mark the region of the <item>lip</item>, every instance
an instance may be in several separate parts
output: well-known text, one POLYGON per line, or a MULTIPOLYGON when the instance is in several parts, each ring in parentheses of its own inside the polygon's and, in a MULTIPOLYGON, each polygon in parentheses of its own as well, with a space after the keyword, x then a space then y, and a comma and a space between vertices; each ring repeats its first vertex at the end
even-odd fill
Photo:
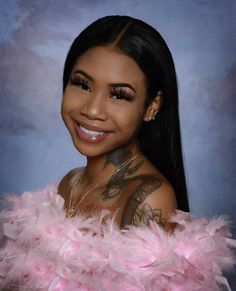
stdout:
POLYGON ((97 143, 102 141, 106 138, 111 134, 111 131, 108 131, 96 126, 92 125, 83 124, 76 121, 75 120, 74 125, 75 129, 80 139, 88 143, 97 143), (81 127, 81 126, 88 130, 95 131, 103 133, 102 134, 96 135, 91 135, 84 131, 81 127))
POLYGON ((79 125, 80 125, 85 128, 89 130, 100 132, 106 132, 104 133, 110 132, 112 131, 109 131, 106 129, 99 127, 95 125, 89 125, 82 122, 79 122, 75 120, 75 122, 79 125))

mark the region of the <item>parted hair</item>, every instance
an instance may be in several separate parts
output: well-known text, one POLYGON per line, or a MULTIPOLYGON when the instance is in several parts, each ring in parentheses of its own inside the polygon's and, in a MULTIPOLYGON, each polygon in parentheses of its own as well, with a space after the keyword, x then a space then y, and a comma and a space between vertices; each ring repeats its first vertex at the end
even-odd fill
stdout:
POLYGON ((111 45, 130 57, 136 62, 143 72, 146 78, 147 92, 145 106, 148 106, 152 100, 156 97, 158 91, 163 91, 163 101, 160 109, 155 119, 149 122, 143 122, 138 135, 138 139, 143 153, 162 174, 167 178, 174 188, 177 198, 178 208, 184 211, 189 211, 189 207, 185 175, 183 161, 178 104, 178 92, 175 67, 171 53, 165 41, 157 30, 143 21, 129 16, 114 15, 101 18, 92 23, 77 36, 71 46, 65 62, 63 80, 63 92, 65 90, 75 63, 79 57, 89 49, 98 46, 104 46, 111 45))

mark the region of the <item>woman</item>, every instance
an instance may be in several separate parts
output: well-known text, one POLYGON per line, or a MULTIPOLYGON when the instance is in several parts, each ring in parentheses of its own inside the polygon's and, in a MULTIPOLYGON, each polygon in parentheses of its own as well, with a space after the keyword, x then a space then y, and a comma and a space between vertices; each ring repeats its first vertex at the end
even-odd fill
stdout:
POLYGON ((168 48, 161 36, 155 29, 140 20, 125 16, 107 16, 96 21, 84 30, 73 42, 65 63, 63 82, 64 93, 61 110, 63 119, 71 135, 74 145, 79 152, 87 157, 87 167, 72 170, 58 184, 34 193, 27 192, 18 197, 9 198, 12 207, 1 212, 0 216, 3 228, 3 246, 0 252, 0 279, 2 290, 7 288, 21 290, 219 290, 219 285, 223 284, 230 290, 227 281, 222 275, 222 271, 230 267, 235 263, 230 249, 236 246, 235 241, 228 238, 230 233, 223 218, 216 218, 209 222, 204 219, 194 219, 190 222, 187 212, 189 211, 181 147, 178 111, 178 96, 174 64, 168 48))
POLYGON ((167 230, 173 228, 168 221, 169 214, 176 208, 189 212, 182 158, 178 110, 178 96, 175 70, 171 54, 166 44, 160 34, 147 24, 139 20, 124 16, 108 16, 93 23, 76 38, 68 54, 65 65, 63 82, 64 94, 62 105, 62 117, 72 137, 73 142, 78 151, 87 157, 87 165, 82 175, 79 170, 72 170, 62 181, 59 186, 59 192, 65 200, 68 216, 76 214, 77 210, 82 211, 107 208, 112 209, 118 209, 115 220, 122 227, 131 224, 137 225, 141 223, 148 224, 150 219, 154 219, 167 230), (72 186, 74 180, 79 181, 79 185, 72 186), (68 197, 71 187, 74 191, 68 197))

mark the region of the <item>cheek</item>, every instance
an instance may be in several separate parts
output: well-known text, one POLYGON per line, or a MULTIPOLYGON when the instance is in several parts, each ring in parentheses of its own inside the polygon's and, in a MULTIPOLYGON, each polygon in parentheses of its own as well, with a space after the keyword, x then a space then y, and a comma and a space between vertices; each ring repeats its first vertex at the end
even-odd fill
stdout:
POLYGON ((78 106, 78 102, 79 98, 74 94, 68 93, 70 92, 65 91, 65 93, 62 100, 61 108, 61 112, 64 113, 70 112, 74 108, 77 106, 78 106))
POLYGON ((62 118, 64 121, 65 123, 67 118, 67 117, 70 110, 69 109, 67 105, 67 103, 64 97, 63 98, 61 105, 61 114, 62 118))
POLYGON ((75 106, 75 102, 71 96, 65 95, 64 95, 62 100, 61 107, 61 114, 62 118, 68 127, 68 125, 71 121, 70 122, 71 116, 71 114, 75 108, 77 108, 76 104, 75 106))
POLYGON ((143 111, 140 110, 140 107, 136 107, 128 106, 125 108, 122 109, 124 110, 114 110, 114 120, 118 128, 122 131, 132 133, 138 130, 143 120, 143 111))

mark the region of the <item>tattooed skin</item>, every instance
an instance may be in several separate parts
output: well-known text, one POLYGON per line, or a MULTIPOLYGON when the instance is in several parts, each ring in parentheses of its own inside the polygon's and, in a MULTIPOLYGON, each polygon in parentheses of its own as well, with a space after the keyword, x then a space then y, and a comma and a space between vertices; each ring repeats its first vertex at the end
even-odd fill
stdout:
MULTIPOLYGON (((135 174, 138 170, 142 166, 144 162, 142 161, 130 168, 132 161, 126 164, 120 171, 113 175, 107 184, 106 183, 105 189, 102 194, 103 200, 111 199, 116 196, 120 194, 124 186, 130 183, 132 179, 133 178, 128 178, 130 175, 135 174)), ((133 155, 133 153, 129 151, 125 148, 122 148, 117 151, 109 153, 107 156, 106 163, 105 161, 104 170, 108 164, 112 164, 113 165, 117 168, 122 165, 125 161, 129 160, 133 155)))
MULTIPOLYGON (((135 188, 128 201, 125 208, 122 218, 121 224, 121 228, 124 228, 126 225, 137 224, 137 218, 138 213, 140 216, 140 210, 143 214, 145 209, 145 208, 142 210, 138 209, 138 208, 149 195, 161 186, 161 182, 156 176, 148 175, 141 175, 136 177, 136 179, 140 179, 141 181, 139 185, 135 188)), ((158 222, 160 220, 158 219, 154 219, 158 222)))
MULTIPOLYGON (((154 220, 163 227, 165 226, 166 222, 162 217, 162 212, 158 209, 152 209, 150 205, 146 203, 140 209, 139 207, 142 203, 150 194, 161 186, 161 182, 156 176, 152 175, 138 175, 134 177, 129 176, 136 173, 143 165, 144 161, 142 161, 131 167, 131 162, 122 168, 118 173, 114 174, 106 185, 105 189, 102 193, 103 200, 111 199, 121 193, 125 186, 129 185, 131 182, 138 181, 139 183, 137 187, 133 190, 127 203, 123 214, 121 224, 121 228, 131 224, 135 225, 142 224, 149 225, 149 220, 154 220)), ((132 157, 133 154, 125 148, 121 148, 117 151, 112 152, 107 155, 106 161, 104 165, 104 170, 107 165, 111 164, 118 167, 123 163, 132 157)))
POLYGON ((132 220, 132 224, 135 225, 143 224, 148 226, 150 223, 150 221, 154 221, 158 224, 164 228, 165 228, 166 224, 166 220, 163 218, 162 217, 162 213, 161 209, 152 209, 152 207, 147 203, 145 203, 142 207, 138 208, 137 209, 132 220))
POLYGON ((108 166, 106 165, 112 164, 117 167, 119 166, 127 160, 132 157, 132 152, 128 151, 125 147, 122 147, 117 150, 111 152, 107 154, 106 160, 103 169, 104 169, 108 166))

